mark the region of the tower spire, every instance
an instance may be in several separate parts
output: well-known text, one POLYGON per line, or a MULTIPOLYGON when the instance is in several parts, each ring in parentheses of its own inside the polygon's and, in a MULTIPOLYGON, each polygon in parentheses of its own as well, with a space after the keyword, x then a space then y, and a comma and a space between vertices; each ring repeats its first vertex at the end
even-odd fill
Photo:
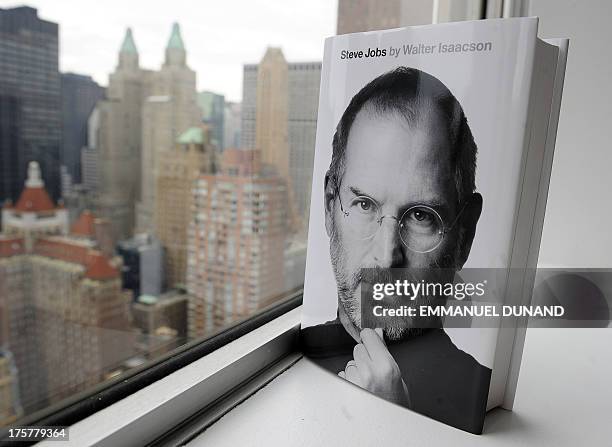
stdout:
POLYGON ((171 34, 166 47, 166 57, 165 64, 168 65, 182 66, 186 65, 186 52, 184 43, 181 35, 180 28, 179 24, 175 22, 172 28, 171 34))
POLYGON ((135 44, 131 28, 128 27, 126 31, 125 36, 120 49, 119 56, 119 68, 137 68, 139 64, 139 57, 137 48, 135 44))
POLYGON ((172 27, 172 31, 167 45, 167 49, 174 48, 185 51, 185 47, 181 35, 180 29, 180 25, 176 22, 174 22, 172 27))
POLYGON ((125 53, 138 54, 138 53, 133 37, 132 31, 130 27, 128 27, 120 50, 121 53, 125 53))

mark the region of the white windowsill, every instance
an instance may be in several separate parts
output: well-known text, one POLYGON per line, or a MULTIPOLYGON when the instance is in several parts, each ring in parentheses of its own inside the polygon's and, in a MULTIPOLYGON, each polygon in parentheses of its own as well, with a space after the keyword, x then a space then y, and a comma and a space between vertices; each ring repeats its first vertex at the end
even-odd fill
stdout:
MULTIPOLYGON (((90 445, 115 447, 144 445, 154 440, 190 416, 204 408, 271 364, 291 353, 299 328, 301 307, 298 307, 158 381, 138 391, 124 399, 71 426, 69 440, 63 446, 83 446, 90 445)), ((38 444, 42 446, 57 447, 57 442, 45 441, 38 444)))
POLYGON ((612 425, 609 421, 612 398, 612 356, 610 352, 612 333, 609 329, 529 329, 527 333, 522 369, 520 374, 514 411, 494 409, 486 417, 484 435, 474 435, 443 424, 380 399, 342 380, 304 358, 276 378, 267 386, 228 413, 187 445, 190 447, 211 446, 219 447, 252 446, 392 446, 396 445, 433 446, 464 446, 469 447, 610 445, 612 438, 612 425))

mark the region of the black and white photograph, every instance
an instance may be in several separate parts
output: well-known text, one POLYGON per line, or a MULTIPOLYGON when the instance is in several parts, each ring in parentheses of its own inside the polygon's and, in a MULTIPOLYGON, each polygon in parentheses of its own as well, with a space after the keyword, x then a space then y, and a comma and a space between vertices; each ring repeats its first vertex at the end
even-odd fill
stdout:
POLYGON ((305 329, 302 335, 307 354, 311 348, 318 363, 349 381, 381 397, 456 426, 476 430, 477 414, 483 414, 491 371, 454 345, 438 323, 439 329, 423 329, 410 318, 398 317, 395 324, 382 328, 382 333, 361 326, 361 281, 374 283, 392 268, 443 268, 446 274, 462 267, 468 257, 482 207, 482 197, 476 190, 475 180, 477 147, 461 105, 444 84, 434 77, 420 70, 402 66, 383 74, 366 85, 354 96, 342 116, 334 135, 332 160, 325 177, 324 190, 325 226, 329 241, 330 257, 337 285, 338 313, 336 320, 305 329))
MULTIPOLYGON (((527 93, 536 54, 535 21, 523 20, 489 27, 478 23, 450 24, 446 27, 396 30, 331 38, 326 43, 317 134, 302 322, 301 347, 313 362, 341 378, 384 399, 466 431, 481 433, 486 410, 510 395, 496 385, 499 380, 500 360, 512 350, 506 333, 493 324, 463 328, 445 326, 443 319, 433 316, 395 316, 372 328, 362 322, 365 285, 390 282, 395 270, 409 270, 415 283, 435 275, 440 282, 453 283, 463 268, 487 268, 510 272, 510 266, 528 266, 528 255, 519 260, 517 253, 530 251, 533 232, 525 214, 538 215, 537 199, 520 193, 526 182, 536 182, 544 163, 543 147, 539 153, 523 141, 530 128, 527 119, 535 100, 527 93), (449 54, 443 42, 458 50, 449 54), (385 58, 378 49, 394 56, 385 58)), ((522 302, 514 271, 490 286, 487 297, 501 303, 522 302)), ((411 305, 426 304, 444 306, 445 302, 419 295, 411 305)), ((386 300, 399 305, 404 298, 394 295, 386 300)), ((537 90, 552 93, 552 85, 537 90)), ((550 45, 551 59, 559 53, 550 45)))

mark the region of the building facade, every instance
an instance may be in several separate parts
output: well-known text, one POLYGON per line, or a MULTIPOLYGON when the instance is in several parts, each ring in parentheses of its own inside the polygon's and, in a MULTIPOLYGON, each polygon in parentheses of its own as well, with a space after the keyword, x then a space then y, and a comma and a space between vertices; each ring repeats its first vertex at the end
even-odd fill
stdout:
POLYGON ((171 290, 158 296, 146 295, 142 295, 133 303, 133 309, 134 325, 137 327, 145 334, 154 336, 161 333, 168 333, 168 331, 159 331, 163 328, 168 328, 175 332, 177 338, 184 342, 187 335, 187 304, 189 297, 183 290, 171 290))
POLYGON ((200 174, 211 174, 215 173, 216 157, 216 148, 211 142, 209 130, 203 127, 193 127, 184 132, 176 141, 174 150, 164 152, 160 154, 159 166, 157 178, 157 190, 155 214, 155 233, 160 240, 164 248, 164 270, 167 287, 185 287, 187 264, 187 234, 193 202, 192 189, 195 181, 200 174))
POLYGON ((163 259, 164 255, 162 245, 158 239, 147 233, 139 233, 132 238, 119 242, 116 249, 118 254, 123 260, 122 278, 124 288, 132 291, 135 298, 143 294, 157 296, 162 293, 164 286, 163 259))
POLYGON ((225 101, 224 118, 224 148, 232 148, 236 149, 241 147, 241 103, 225 101))
POLYGON ((135 206, 140 186, 142 115, 142 105, 145 98, 149 96, 151 72, 140 68, 139 63, 139 55, 130 29, 128 29, 120 50, 117 68, 109 77, 109 83, 107 91, 107 99, 98 102, 95 111, 95 121, 90 123, 90 134, 94 138, 89 140, 96 153, 95 161, 97 169, 97 188, 94 192, 95 196, 95 212, 112 223, 114 240, 121 240, 132 236, 135 223, 135 206))
POLYGON ((287 184, 277 175, 264 176, 257 151, 238 150, 225 150, 220 172, 214 175, 199 175, 193 190, 194 199, 188 236, 187 290, 190 296, 188 307, 188 334, 190 338, 203 336, 240 318, 247 317, 257 310, 273 302, 283 290, 283 253, 288 231, 287 198, 287 184))
POLYGON ((197 99, 198 105, 201 111, 201 121, 208 126, 211 136, 211 143, 216 146, 218 151, 225 149, 225 130, 224 126, 225 116, 225 96, 209 91, 203 91, 198 93, 197 99))
POLYGON ((119 258, 110 258, 105 252, 106 240, 104 226, 97 226, 93 215, 83 215, 69 230, 66 209, 53 203, 45 189, 38 163, 30 162, 24 189, 16 204, 6 204, 3 208, 2 230, 0 238, 0 344, 14 355, 21 404, 26 414, 58 401, 103 380, 104 374, 131 354, 134 334, 130 326, 129 302, 131 295, 122 291, 120 275, 121 263, 119 258))
POLYGON ((155 229, 155 209, 157 190, 157 178, 159 171, 159 160, 162 153, 172 150, 178 137, 189 128, 196 126, 200 123, 200 112, 197 104, 196 73, 187 66, 187 55, 178 24, 174 24, 165 52, 165 61, 161 69, 151 76, 151 93, 144 103, 142 130, 142 149, 140 199, 138 206, 138 214, 137 231, 148 232, 155 229))
POLYGON ((36 9, 24 6, 10 9, 0 9, 0 85, 0 203, 7 199, 17 200, 27 173, 27 163, 36 160, 44 170, 47 188, 52 198, 56 200, 60 197, 60 173, 61 115, 60 76, 58 69, 58 24, 38 18, 36 9))
POLYGON ((479 2, 469 2, 449 0, 392 0, 338 0, 337 35, 358 32, 395 28, 404 26, 433 24, 434 3, 437 3, 437 14, 438 22, 453 21, 460 17, 466 17, 467 8, 470 18, 475 19, 480 18, 478 10, 479 6, 470 4, 479 2))
POLYGON ((62 166, 64 166, 73 183, 77 184, 81 183, 81 150, 88 145, 88 119, 97 102, 103 99, 105 94, 105 89, 97 84, 91 77, 72 73, 61 73, 62 114, 62 140, 60 160, 62 166))
POLYGON ((243 78, 242 126, 242 148, 262 150, 262 161, 275 167, 279 175, 288 180, 290 208, 294 222, 292 228, 304 232, 308 216, 316 134, 316 126, 321 68, 321 62, 287 63, 280 49, 270 47, 259 65, 244 65, 243 78))
POLYGON ((23 414, 19 397, 17 373, 12 354, 10 351, 0 350, 0 427, 5 427, 12 424, 18 420, 23 414))

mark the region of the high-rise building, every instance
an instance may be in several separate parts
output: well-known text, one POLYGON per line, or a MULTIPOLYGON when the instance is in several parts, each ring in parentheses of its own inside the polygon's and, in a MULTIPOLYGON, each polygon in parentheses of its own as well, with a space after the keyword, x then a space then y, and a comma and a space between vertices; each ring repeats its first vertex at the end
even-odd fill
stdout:
POLYGON ((242 132, 242 148, 261 150, 263 162, 274 166, 280 176, 288 180, 291 213, 298 221, 294 228, 304 230, 308 215, 315 144, 319 89, 321 70, 321 62, 287 63, 280 49, 270 47, 259 65, 245 65, 243 75, 242 132))
MULTIPOLYGON (((432 23, 433 9, 434 0, 338 0, 337 34, 341 34, 395 28, 403 26, 428 24, 432 23)), ((439 0, 439 4, 442 9, 451 7, 452 0, 439 0)), ((455 2, 463 5, 465 2, 455 2)))
POLYGON ((26 177, 27 163, 33 160, 37 161, 43 169, 46 184, 51 197, 56 200, 60 197, 60 176, 61 112, 60 79, 58 68, 58 24, 38 18, 36 9, 24 6, 10 9, 0 9, 0 203, 7 199, 16 200, 26 177))
POLYGON ((224 111, 224 148, 241 148, 241 103, 226 101, 224 111))
POLYGON ((117 246, 117 254, 123 258, 123 267, 122 271, 123 287, 132 291, 136 298, 142 294, 157 296, 162 293, 164 276, 163 271, 163 249, 159 240, 151 235, 146 233, 140 233, 129 239, 119 242, 117 246))
POLYGON ((308 222, 316 137, 316 132, 321 66, 320 62, 289 63, 288 117, 289 174, 293 185, 292 195, 298 215, 299 223, 298 227, 305 234, 308 222))
POLYGON ((99 171, 98 162, 99 154, 97 145, 99 140, 100 120, 100 109, 94 108, 89 116, 87 126, 88 137, 87 138, 88 144, 81 149, 81 179, 83 187, 93 195, 99 191, 99 171))
POLYGON ((62 112, 62 142, 60 159, 61 165, 65 167, 74 184, 81 183, 81 150, 88 145, 88 119, 97 102, 105 97, 105 89, 99 85, 89 76, 72 73, 61 73, 62 112))
POLYGON ((275 168, 279 176, 287 181, 288 185, 292 184, 289 173, 289 155, 287 127, 288 121, 288 65, 280 48, 268 48, 258 67, 257 74, 255 120, 255 144, 252 148, 260 151, 262 162, 275 168))
POLYGON ((189 229, 188 248, 187 290, 191 297, 188 306, 188 333, 190 338, 202 336, 237 319, 247 316, 270 303, 284 291, 283 274, 283 254, 288 228, 287 201, 287 190, 285 181, 276 174, 266 176, 260 166, 259 154, 255 151, 243 150, 225 150, 220 173, 199 176, 193 189, 194 201, 189 229))
POLYGON ((138 231, 145 232, 152 231, 155 227, 156 179, 159 169, 159 158, 161 153, 172 150, 179 135, 188 129, 200 124, 200 113, 196 100, 196 73, 188 67, 186 60, 187 56, 185 47, 178 24, 174 23, 165 54, 165 61, 161 69, 151 75, 151 88, 149 97, 144 101, 142 123, 142 147, 140 199, 137 209, 138 218, 137 227, 138 231))
POLYGON ((151 72, 140 68, 139 63, 139 55, 130 29, 128 29, 119 53, 119 61, 115 72, 110 75, 106 99, 97 103, 94 122, 90 119, 90 133, 94 138, 88 141, 95 148, 98 173, 95 206, 96 214, 112 222, 113 227, 113 236, 117 241, 132 236, 135 223, 135 207, 140 181, 142 106, 145 97, 149 97, 151 72))
POLYGON ((193 127, 184 132, 176 141, 174 150, 162 152, 160 155, 157 179, 157 190, 155 214, 155 233, 160 240, 165 252, 164 258, 165 264, 164 269, 167 287, 185 286, 187 265, 187 234, 193 202, 192 189, 195 181, 200 174, 211 174, 215 172, 216 151, 210 140, 210 134, 206 128, 200 127, 193 127))
POLYGON ((226 148, 224 139, 225 135, 224 131, 225 111, 225 96, 209 91, 203 91, 198 93, 197 99, 198 105, 201 111, 201 120, 209 127, 211 135, 211 143, 217 147, 218 151, 221 151, 226 148))
POLYGON ((107 371, 131 354, 133 335, 129 325, 129 302, 131 295, 122 291, 119 271, 121 267, 120 258, 110 258, 103 253, 109 238, 104 236, 108 230, 104 225, 96 225, 96 219, 90 215, 81 216, 69 232, 66 209, 54 204, 45 189, 38 163, 30 162, 24 190, 15 205, 8 204, 3 207, 2 231, 0 239, 0 343, 14 354, 21 402, 26 414, 99 382, 107 371))

